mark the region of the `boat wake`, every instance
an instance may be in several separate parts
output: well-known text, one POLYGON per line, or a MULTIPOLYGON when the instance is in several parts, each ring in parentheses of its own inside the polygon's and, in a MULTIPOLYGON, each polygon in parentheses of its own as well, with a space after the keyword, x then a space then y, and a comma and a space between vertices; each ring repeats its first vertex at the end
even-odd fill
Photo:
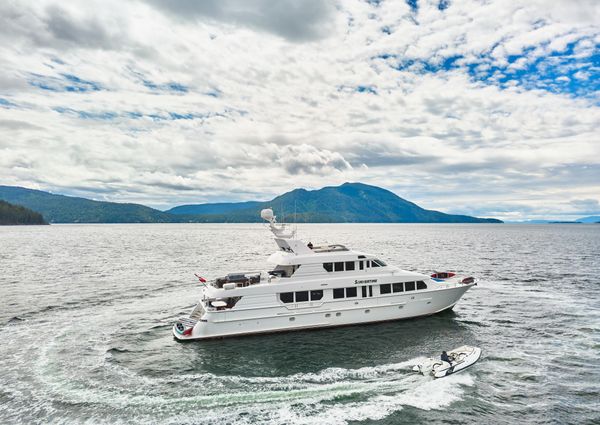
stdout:
MULTIPOLYGON (((416 358, 403 362, 351 369, 334 367, 311 373, 298 373, 286 376, 257 376, 253 377, 210 373, 188 373, 153 376, 140 373, 121 364, 114 357, 133 354, 126 349, 110 347, 111 334, 98 333, 93 337, 81 338, 81 331, 73 332, 73 327, 66 327, 41 345, 38 356, 33 362, 22 359, 12 369, 13 380, 29 371, 29 379, 21 379, 16 389, 19 397, 6 396, 14 399, 12 403, 0 406, 0 417, 20 417, 27 409, 19 404, 25 394, 30 394, 27 403, 32 412, 45 415, 50 413, 76 421, 84 415, 96 423, 102 423, 107 409, 117 413, 110 422, 167 423, 317 423, 342 424, 355 420, 381 419, 408 406, 425 410, 440 409, 461 398, 465 386, 474 384, 469 374, 449 377, 441 382, 415 374, 411 370, 412 365, 422 359, 416 358), (75 360, 69 355, 73 350, 84 354, 75 360)), ((21 333, 21 341, 28 343, 30 330, 25 321, 21 330, 11 326, 11 331, 21 333)))

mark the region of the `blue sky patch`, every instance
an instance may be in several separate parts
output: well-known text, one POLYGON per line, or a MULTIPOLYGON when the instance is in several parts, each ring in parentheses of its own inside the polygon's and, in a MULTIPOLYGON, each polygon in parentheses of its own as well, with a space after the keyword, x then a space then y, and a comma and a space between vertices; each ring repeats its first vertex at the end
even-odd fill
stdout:
POLYGON ((112 120, 117 118, 118 114, 113 112, 106 111, 100 112, 93 112, 87 111, 77 110, 70 108, 60 107, 56 107, 52 109, 59 113, 75 117, 82 119, 91 120, 112 120))
POLYGON ((561 52, 553 52, 545 56, 533 56, 534 47, 527 49, 520 54, 509 56, 506 64, 499 65, 491 56, 492 49, 479 57, 477 62, 465 63, 462 56, 450 56, 441 60, 421 59, 404 59, 397 55, 385 53, 378 55, 373 58, 387 61, 390 66, 400 71, 406 71, 418 73, 435 73, 461 69, 468 73, 473 80, 495 85, 505 88, 516 86, 529 90, 539 89, 555 93, 566 94, 577 97, 594 97, 600 90, 600 80, 599 76, 600 62, 599 46, 595 46, 594 53, 588 56, 576 54, 575 50, 581 39, 570 44, 561 52))
POLYGON ((181 93, 185 93, 189 92, 189 88, 181 83, 174 82, 170 82, 162 84, 158 84, 152 81, 147 79, 143 79, 142 82, 144 86, 154 91, 163 91, 181 93))
POLYGON ((31 73, 28 81, 30 85, 44 90, 56 92, 77 92, 82 93, 87 92, 104 90, 101 84, 97 82, 83 79, 72 74, 59 74, 61 77, 48 76, 39 74, 31 73))
POLYGON ((0 106, 7 108, 9 108, 16 107, 17 105, 13 103, 6 99, 2 98, 0 98, 0 106))

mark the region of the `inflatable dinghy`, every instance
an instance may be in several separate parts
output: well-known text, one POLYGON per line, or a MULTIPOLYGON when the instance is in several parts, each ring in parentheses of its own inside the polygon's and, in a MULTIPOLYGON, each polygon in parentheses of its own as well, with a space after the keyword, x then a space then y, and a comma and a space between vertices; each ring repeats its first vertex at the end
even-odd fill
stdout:
POLYGON ((439 359, 430 358, 421 364, 413 366, 413 370, 424 375, 430 375, 436 378, 441 378, 458 372, 464 370, 478 361, 481 355, 481 349, 477 347, 465 346, 460 347, 447 352, 450 362, 443 361, 439 359))

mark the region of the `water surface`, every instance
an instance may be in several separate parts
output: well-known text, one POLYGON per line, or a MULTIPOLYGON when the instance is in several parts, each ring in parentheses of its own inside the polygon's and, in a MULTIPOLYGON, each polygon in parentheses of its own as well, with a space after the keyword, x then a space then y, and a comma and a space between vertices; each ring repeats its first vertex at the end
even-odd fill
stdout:
POLYGON ((449 269, 479 277, 482 283, 465 295, 452 312, 427 318, 381 324, 184 344, 174 342, 170 329, 173 320, 191 310, 200 293, 193 272, 209 277, 233 271, 262 269, 275 245, 263 225, 152 224, 148 225, 62 225, 0 228, 0 423, 275 423, 424 423, 600 423, 600 311, 600 225, 300 225, 300 236, 315 243, 344 243, 406 269, 423 272, 449 269), (479 345, 483 350, 482 360, 468 371, 436 381, 411 373, 411 367, 420 357, 465 344, 479 345))

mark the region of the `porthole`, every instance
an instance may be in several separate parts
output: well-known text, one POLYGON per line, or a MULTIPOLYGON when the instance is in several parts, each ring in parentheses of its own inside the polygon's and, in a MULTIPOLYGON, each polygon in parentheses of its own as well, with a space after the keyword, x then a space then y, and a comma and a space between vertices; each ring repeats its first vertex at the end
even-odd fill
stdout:
POLYGON ((366 313, 370 313, 370 309, 366 309, 365 312, 366 313))
POLYGON ((398 308, 401 309, 404 307, 403 305, 399 305, 398 308))
POLYGON ((290 316, 289 321, 295 321, 295 317, 291 317, 290 316))
POLYGON ((331 314, 330 313, 326 313, 325 316, 326 318, 331 317, 331 314))
POLYGON ((336 317, 338 317, 342 315, 340 314, 342 313, 338 312, 336 313, 336 317))

